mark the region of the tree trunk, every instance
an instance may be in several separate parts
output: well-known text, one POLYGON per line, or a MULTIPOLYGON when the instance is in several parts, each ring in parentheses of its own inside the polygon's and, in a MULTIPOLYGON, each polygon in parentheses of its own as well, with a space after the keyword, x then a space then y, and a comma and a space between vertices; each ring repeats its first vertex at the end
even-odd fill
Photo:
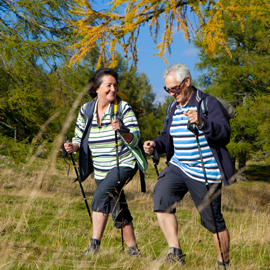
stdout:
POLYGON ((234 168, 236 168, 236 157, 233 157, 232 160, 234 168))
POLYGON ((249 181, 249 180, 246 174, 246 153, 245 151, 241 151, 239 157, 238 162, 239 160, 238 171, 238 172, 236 177, 237 181, 249 181))

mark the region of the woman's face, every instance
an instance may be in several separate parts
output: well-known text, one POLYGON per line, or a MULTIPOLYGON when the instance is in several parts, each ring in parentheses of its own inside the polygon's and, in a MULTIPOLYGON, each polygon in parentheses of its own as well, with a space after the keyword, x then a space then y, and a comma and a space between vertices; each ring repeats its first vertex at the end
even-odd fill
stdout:
POLYGON ((106 76, 103 76, 101 85, 99 87, 96 91, 99 101, 100 102, 109 104, 111 102, 116 98, 117 90, 117 82, 115 78, 113 76, 109 75, 104 75, 106 76))

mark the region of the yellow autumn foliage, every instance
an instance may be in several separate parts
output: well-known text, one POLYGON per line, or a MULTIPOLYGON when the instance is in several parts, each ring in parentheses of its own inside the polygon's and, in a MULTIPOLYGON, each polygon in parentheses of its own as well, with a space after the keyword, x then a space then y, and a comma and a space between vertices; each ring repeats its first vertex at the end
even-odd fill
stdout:
MULTIPOLYGON (((227 44, 222 30, 225 22, 224 15, 229 16, 234 21, 240 22, 244 20, 246 16, 256 17, 260 16, 263 21, 268 25, 270 16, 270 7, 269 0, 221 0, 217 1, 209 0, 195 0, 191 1, 179 0, 116 0, 112 1, 107 5, 102 5, 99 10, 95 10, 89 0, 75 0, 77 4, 73 9, 74 14, 81 16, 81 20, 77 21, 73 26, 79 38, 77 43, 70 47, 74 52, 74 56, 71 58, 70 65, 82 61, 87 54, 97 47, 99 48, 99 57, 97 68, 103 63, 107 63, 107 65, 112 67, 116 65, 115 52, 117 44, 121 46, 127 58, 137 62, 137 50, 136 46, 140 31, 140 27, 148 25, 151 36, 156 43, 157 56, 162 57, 167 64, 165 56, 173 41, 174 31, 183 31, 184 37, 189 41, 191 36, 195 35, 202 40, 207 52, 214 56, 217 48, 224 47, 230 56, 230 49, 227 44), (160 29, 160 23, 164 21, 163 31, 161 40, 158 44, 158 36, 160 29), (195 15, 196 20, 192 19, 195 15)), ((241 24, 242 31, 244 31, 244 24, 241 24)))

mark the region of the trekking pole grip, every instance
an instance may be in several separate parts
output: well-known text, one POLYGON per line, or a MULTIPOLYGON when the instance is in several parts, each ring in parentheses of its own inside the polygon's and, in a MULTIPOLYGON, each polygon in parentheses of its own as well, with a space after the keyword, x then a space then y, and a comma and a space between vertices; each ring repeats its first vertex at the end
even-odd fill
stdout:
MULTIPOLYGON (((159 161, 156 160, 155 157, 154 153, 155 149, 153 149, 153 154, 152 152, 151 156, 154 166, 157 176, 158 178, 159 176, 159 172, 157 166, 159 161)), ((150 146, 150 142, 148 142, 147 145, 150 146)))

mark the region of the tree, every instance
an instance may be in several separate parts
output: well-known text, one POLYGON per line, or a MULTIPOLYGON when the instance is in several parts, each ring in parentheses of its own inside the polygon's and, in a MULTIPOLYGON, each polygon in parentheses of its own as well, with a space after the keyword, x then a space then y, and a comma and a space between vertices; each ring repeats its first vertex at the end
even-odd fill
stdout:
MULTIPOLYGON (((12 155, 16 161, 24 161, 28 154, 41 147, 50 149, 50 145, 54 142, 64 124, 67 115, 75 100, 83 90, 89 78, 95 71, 99 56, 98 44, 92 47, 91 52, 85 54, 82 63, 71 67, 67 66, 72 53, 67 47, 79 40, 74 34, 72 25, 80 17, 70 13, 70 6, 76 7, 76 3, 72 0, 64 1, 51 0, 47 1, 32 1, 28 0, 22 1, 0 0, 0 23, 1 27, 0 34, 0 147, 1 153, 12 155)), ((146 75, 138 72, 134 66, 129 66, 122 56, 116 53, 117 64, 115 68, 119 75, 119 89, 129 97, 129 101, 136 113, 139 123, 143 123, 143 118, 148 116, 152 112, 157 116, 154 101, 155 95, 146 75)), ((80 105, 88 101, 89 97, 83 96, 73 117, 76 118, 80 105)), ((73 136, 75 122, 75 118, 68 131, 69 137, 73 136)), ((145 127, 141 125, 142 135, 148 127, 147 122, 145 127)), ((100 62, 101 66, 108 66, 108 62, 100 62)))
MULTIPOLYGON (((216 58, 207 51, 207 45, 199 36, 194 43, 200 50, 200 63, 197 65, 199 69, 206 69, 207 73, 201 78, 200 82, 208 91, 216 96, 220 96, 232 102, 236 109, 236 118, 231 120, 232 135, 232 139, 228 147, 233 158, 237 159, 239 163, 239 168, 244 170, 241 175, 241 179, 246 179, 245 170, 246 162, 251 159, 261 160, 270 154, 268 130, 266 124, 270 119, 270 107, 266 100, 269 100, 270 86, 269 78, 270 70, 270 48, 269 44, 270 30, 268 25, 269 17, 254 17, 248 13, 240 23, 237 19, 228 14, 224 14, 225 23, 220 29, 223 33, 227 45, 230 49, 230 56, 223 47, 216 50, 216 58)), ((250 1, 242 1, 242 5, 248 5, 250 1)))
POLYGON ((164 124, 162 120, 164 119, 166 110, 168 103, 173 100, 169 98, 165 98, 164 102, 162 103, 159 102, 155 104, 155 110, 152 112, 146 115, 141 119, 140 123, 140 127, 142 127, 142 132, 143 130, 142 137, 142 141, 151 140, 155 138, 159 135, 160 135, 164 124))
POLYGON ((174 28, 176 25, 176 31, 183 30, 185 36, 189 41, 191 35, 195 32, 204 42, 206 52, 210 54, 215 55, 216 50, 221 47, 231 56, 230 49, 224 34, 221 30, 225 22, 225 17, 229 16, 235 20, 243 29, 242 20, 248 15, 254 18, 259 17, 266 22, 270 9, 269 1, 265 0, 250 0, 247 5, 246 0, 221 0, 217 1, 211 0, 195 0, 191 1, 179 0, 138 0, 140 1, 128 0, 106 1, 104 2, 110 2, 106 5, 95 5, 94 1, 80 0, 75 0, 77 4, 73 9, 75 14, 82 18, 74 23, 73 25, 80 40, 70 48, 75 49, 75 54, 71 60, 71 64, 82 61, 87 53, 89 53, 98 44, 100 51, 100 56, 96 67, 100 67, 101 62, 106 63, 109 58, 111 66, 115 66, 116 53, 116 44, 121 46, 127 59, 133 59, 137 64, 137 49, 136 45, 140 32, 140 28, 147 24, 151 35, 156 43, 157 56, 164 58, 166 63, 165 54, 167 50, 169 50, 173 40, 174 28), (162 17, 164 20, 164 28, 161 41, 158 44, 158 36, 162 17), (191 15, 195 15, 195 22, 192 23, 193 19, 191 15))
POLYGON ((60 114, 65 110, 66 103, 62 102, 63 95, 73 98, 75 91, 66 85, 59 73, 58 67, 68 59, 70 58, 70 51, 66 49, 67 44, 71 44, 75 41, 71 21, 78 18, 69 12, 72 0, 64 1, 60 0, 38 1, 20 1, 0 0, 0 71, 1 75, 0 84, 1 89, 0 96, 1 101, 0 106, 0 149, 7 151, 13 150, 22 147, 13 142, 30 142, 36 137, 40 130, 47 130, 43 137, 43 140, 53 140, 56 132, 60 128, 64 116, 60 114), (16 140, 9 140, 13 138, 16 140))
POLYGON ((237 117, 231 121, 232 137, 231 143, 228 146, 230 152, 232 156, 238 159, 239 165, 239 169, 243 168, 244 172, 239 175, 239 179, 243 180, 247 179, 244 168, 245 168, 247 160, 261 161, 262 160, 269 160, 270 150, 270 128, 269 124, 270 118, 270 99, 269 95, 259 95, 259 94, 253 97, 249 96, 246 100, 244 105, 239 105, 236 110, 237 114, 237 117))

